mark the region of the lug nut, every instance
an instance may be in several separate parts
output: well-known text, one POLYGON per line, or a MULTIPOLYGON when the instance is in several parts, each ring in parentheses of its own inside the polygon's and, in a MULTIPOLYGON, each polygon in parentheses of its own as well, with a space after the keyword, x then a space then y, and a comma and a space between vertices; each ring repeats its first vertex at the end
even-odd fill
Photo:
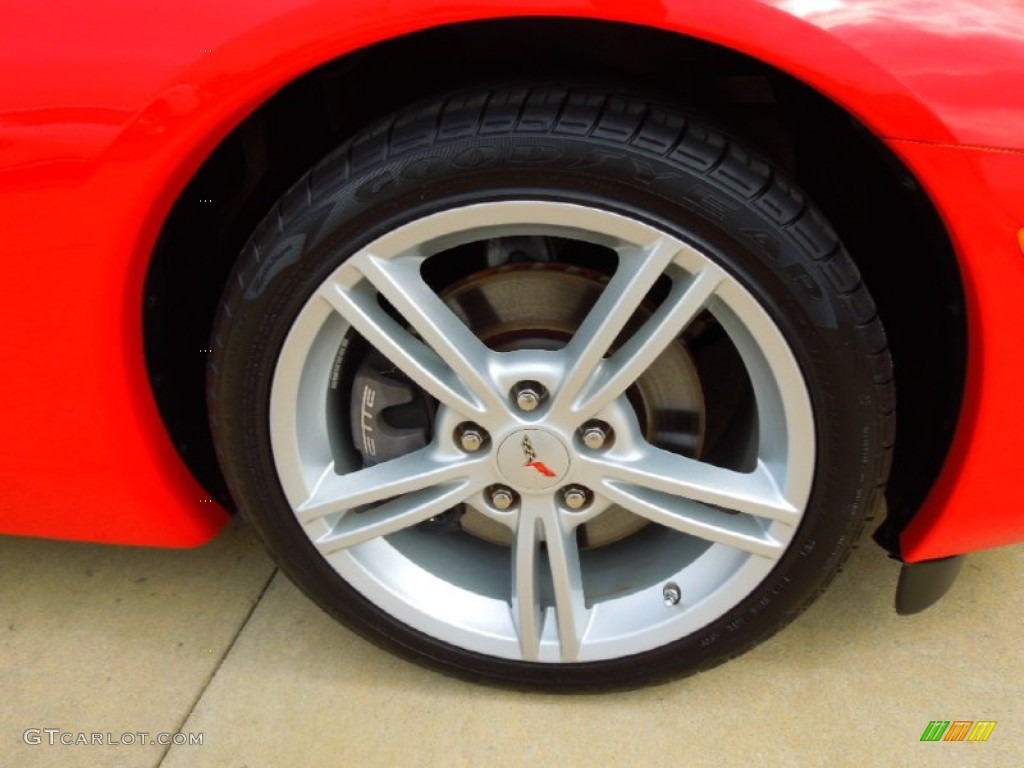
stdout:
POLYGON ((588 496, 586 489, 578 486, 570 486, 562 490, 562 496, 563 502, 569 509, 578 510, 582 508, 587 504, 588 496))
POLYGON ((515 502, 515 493, 509 489, 503 488, 497 488, 492 491, 490 497, 491 504, 498 510, 508 510, 515 502))
POLYGON ((602 425, 593 424, 584 427, 581 435, 583 443, 589 448, 595 450, 603 448, 608 438, 608 430, 602 425))
POLYGON ((471 453, 478 451, 483 445, 487 438, 486 433, 480 428, 475 425, 468 424, 463 426, 459 431, 459 444, 464 451, 471 453))
POLYGON ((514 391, 515 402, 520 410, 527 412, 534 411, 540 404, 543 397, 543 388, 538 384, 531 382, 524 382, 517 386, 514 391))
POLYGON ((663 586, 663 599, 666 607, 672 607, 678 604, 681 599, 681 591, 678 585, 672 581, 663 586))

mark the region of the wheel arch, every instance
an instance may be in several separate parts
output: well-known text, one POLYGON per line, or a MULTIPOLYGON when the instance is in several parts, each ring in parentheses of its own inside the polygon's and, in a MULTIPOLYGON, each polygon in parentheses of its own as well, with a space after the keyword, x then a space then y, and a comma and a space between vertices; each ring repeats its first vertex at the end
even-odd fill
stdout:
MULTIPOLYGON (((213 496, 229 504, 207 427, 204 395, 205 361, 194 349, 205 347, 222 286, 247 236, 279 196, 337 142, 369 122, 410 101, 452 89, 495 80, 557 79, 607 81, 689 106, 769 154, 806 189, 835 224, 876 298, 896 361, 900 405, 895 466, 890 495, 890 521, 878 538, 891 551, 898 552, 898 535, 938 477, 954 434, 964 387, 966 335, 963 289, 953 246, 932 204, 907 167, 851 111, 776 66, 711 43, 647 27, 562 17, 482 21, 430 29, 400 37, 335 58, 290 81, 232 127, 212 151, 194 159, 195 169, 170 207, 149 263, 143 300, 146 365, 161 415, 184 461, 213 496), (524 46, 535 52, 525 69, 517 51, 524 46), (919 292, 923 274, 929 275, 930 291, 919 292)), ((919 105, 906 120, 931 137, 943 137, 942 127, 919 105)), ((885 78, 860 61, 869 78, 885 78)), ((807 72, 796 65, 788 67, 794 75, 807 72)), ((864 94, 879 83, 863 83, 864 94)))

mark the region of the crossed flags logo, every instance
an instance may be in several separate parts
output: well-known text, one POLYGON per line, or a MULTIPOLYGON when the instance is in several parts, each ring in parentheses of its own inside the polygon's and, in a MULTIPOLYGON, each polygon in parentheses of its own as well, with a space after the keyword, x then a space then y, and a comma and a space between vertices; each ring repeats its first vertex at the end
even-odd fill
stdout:
POLYGON ((521 442, 521 446, 525 460, 524 466, 532 468, 541 474, 548 477, 555 477, 556 473, 546 466, 542 461, 538 461, 534 448, 528 436, 524 436, 521 442))

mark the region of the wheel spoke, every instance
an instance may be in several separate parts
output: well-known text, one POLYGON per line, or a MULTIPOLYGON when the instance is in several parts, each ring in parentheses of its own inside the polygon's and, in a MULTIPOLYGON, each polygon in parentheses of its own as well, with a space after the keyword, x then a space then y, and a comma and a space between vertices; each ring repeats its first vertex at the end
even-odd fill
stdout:
POLYGON ((430 446, 411 453, 379 464, 342 475, 335 474, 333 465, 325 470, 311 495, 295 511, 300 523, 306 524, 334 514, 428 488, 465 479, 475 474, 483 459, 441 460, 430 446))
POLYGON ((345 289, 336 283, 325 283, 317 293, 375 348, 407 376, 440 402, 460 413, 471 415, 479 422, 483 417, 483 410, 475 401, 466 388, 437 354, 399 324, 378 304, 374 293, 357 289, 345 289))
POLYGON ((479 489, 480 484, 468 479, 444 484, 412 492, 366 511, 351 510, 345 513, 329 532, 318 537, 313 542, 322 554, 327 555, 352 546, 411 527, 439 514, 464 500, 479 489))
POLYGON ((678 251, 679 244, 661 237, 652 247, 621 253, 616 271, 565 350, 567 374, 555 396, 552 408, 571 408, 606 353, 640 305, 647 293, 659 278, 678 251))
POLYGON ((579 555, 574 528, 567 528, 560 520, 560 515, 551 500, 525 496, 516 534, 513 585, 513 610, 524 659, 538 659, 546 612, 541 603, 539 582, 542 572, 540 561, 543 540, 554 597, 554 612, 559 642, 559 660, 565 662, 576 661, 579 657, 582 641, 589 619, 589 612, 585 604, 579 555))
POLYGON ((509 407, 488 376, 492 354, 485 346, 423 281, 418 269, 423 259, 411 256, 385 260, 364 252, 352 258, 343 271, 351 285, 339 280, 326 282, 317 293, 372 345, 415 382, 442 403, 482 424, 488 425, 509 407), (408 323, 415 333, 404 327, 379 304, 378 293, 386 299, 408 323))
POLYGON ((521 653, 525 660, 537 662, 540 658, 540 637, 543 624, 543 616, 538 590, 539 574, 540 535, 542 528, 534 516, 520 516, 516 533, 513 566, 512 601, 513 618, 518 634, 521 653))
POLYGON ((644 323, 610 358, 600 361, 573 406, 577 418, 589 418, 609 404, 635 382, 666 348, 704 308, 722 282, 723 274, 717 267, 708 265, 686 280, 677 280, 667 298, 644 323))
POLYGON ((768 467, 761 461, 753 472, 745 473, 719 467, 675 454, 653 447, 649 447, 631 461, 616 461, 595 457, 580 457, 601 477, 600 484, 611 494, 618 492, 634 493, 628 486, 635 486, 728 510, 793 525, 797 524, 802 512, 785 497, 768 467))
POLYGON ((583 636, 588 619, 583 590, 579 552, 574 529, 567 529, 556 519, 549 521, 545 528, 548 557, 554 589, 555 602, 562 661, 574 661, 578 659, 583 636))
POLYGON ((720 543, 774 560, 781 556, 785 545, 767 533, 753 516, 732 514, 695 501, 612 481, 605 484, 603 492, 611 501, 652 522, 707 541, 720 543))
POLYGON ((485 345, 423 280, 420 272, 424 257, 410 255, 387 259, 379 258, 368 252, 364 252, 353 258, 352 266, 360 272, 400 314, 426 343, 446 364, 457 378, 465 384, 479 409, 495 413, 507 412, 507 400, 496 388, 488 375, 493 354, 485 345))

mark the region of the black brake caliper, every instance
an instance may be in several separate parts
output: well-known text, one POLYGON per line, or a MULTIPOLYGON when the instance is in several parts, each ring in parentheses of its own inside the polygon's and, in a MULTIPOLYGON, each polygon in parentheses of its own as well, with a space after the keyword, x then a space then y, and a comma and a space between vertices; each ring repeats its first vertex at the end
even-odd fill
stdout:
POLYGON ((351 408, 352 440, 362 457, 365 466, 371 466, 405 455, 425 446, 429 442, 434 407, 432 401, 414 384, 379 353, 370 352, 357 371, 353 381, 351 408))
MULTIPOLYGON (((372 466, 410 453, 427 445, 431 438, 435 402, 378 352, 370 352, 357 371, 353 381, 351 405, 351 425, 353 442, 362 457, 365 466, 372 466)), ((438 532, 461 530, 459 520, 464 510, 461 505, 420 524, 419 528, 438 532)))

